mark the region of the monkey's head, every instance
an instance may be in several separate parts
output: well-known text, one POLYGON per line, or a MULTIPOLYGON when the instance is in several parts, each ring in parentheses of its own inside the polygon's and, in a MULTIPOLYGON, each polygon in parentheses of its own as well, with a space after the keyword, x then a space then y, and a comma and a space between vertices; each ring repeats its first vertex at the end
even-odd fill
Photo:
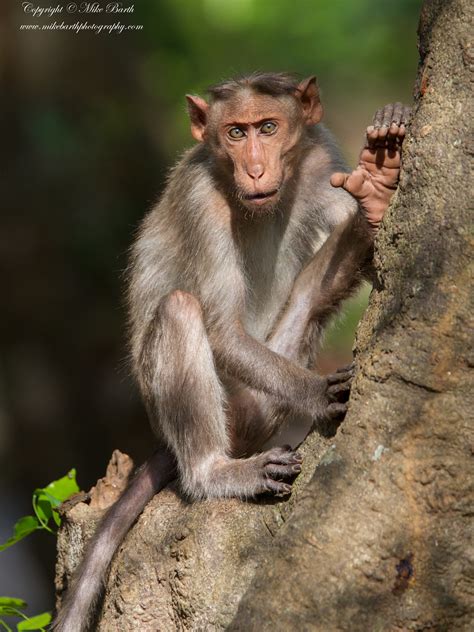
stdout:
POLYGON ((195 139, 208 145, 216 159, 220 169, 225 171, 227 178, 233 188, 232 195, 237 197, 243 206, 254 211, 269 211, 276 205, 286 184, 291 180, 300 154, 304 146, 300 141, 307 128, 319 122, 323 113, 315 76, 298 83, 288 74, 260 73, 241 79, 227 81, 209 89, 211 99, 209 103, 200 97, 186 95, 191 123, 191 132, 195 139))

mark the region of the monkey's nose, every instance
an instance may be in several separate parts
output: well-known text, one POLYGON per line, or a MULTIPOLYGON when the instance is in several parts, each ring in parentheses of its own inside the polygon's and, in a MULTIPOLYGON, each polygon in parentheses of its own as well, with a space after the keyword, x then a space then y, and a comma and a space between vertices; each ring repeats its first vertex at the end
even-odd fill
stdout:
POLYGON ((250 165, 247 165, 247 172, 250 177, 255 180, 257 180, 261 178, 264 174, 265 170, 263 163, 254 163, 250 165))

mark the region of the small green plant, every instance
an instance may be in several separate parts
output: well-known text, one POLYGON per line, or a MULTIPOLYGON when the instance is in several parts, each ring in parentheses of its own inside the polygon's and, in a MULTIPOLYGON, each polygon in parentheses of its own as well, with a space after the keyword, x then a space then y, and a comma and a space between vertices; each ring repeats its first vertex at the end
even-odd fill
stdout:
MULTIPOLYGON (((58 506, 73 494, 78 492, 79 488, 76 481, 76 472, 73 468, 64 477, 52 482, 44 488, 39 488, 34 491, 32 498, 32 503, 34 515, 25 516, 19 519, 14 526, 12 535, 4 544, 0 545, 0 552, 15 544, 33 532, 39 530, 45 530, 55 535, 61 523, 61 519, 57 510, 58 506)), ((44 630, 51 620, 51 613, 47 612, 31 617, 29 617, 22 612, 27 606, 26 602, 18 598, 6 597, 0 597, 0 617, 18 617, 24 619, 16 624, 16 631, 37 630, 44 630)), ((12 628, 1 618, 0 619, 0 627, 9 632, 14 632, 12 628)))
MULTIPOLYGON (((12 617, 12 616, 24 618, 16 626, 16 631, 31 630, 45 630, 45 627, 51 622, 51 614, 47 612, 32 617, 28 617, 22 612, 27 606, 26 602, 18 598, 6 597, 0 597, 0 615, 12 617)), ((13 632, 13 630, 4 620, 0 618, 0 627, 9 632, 13 632)))

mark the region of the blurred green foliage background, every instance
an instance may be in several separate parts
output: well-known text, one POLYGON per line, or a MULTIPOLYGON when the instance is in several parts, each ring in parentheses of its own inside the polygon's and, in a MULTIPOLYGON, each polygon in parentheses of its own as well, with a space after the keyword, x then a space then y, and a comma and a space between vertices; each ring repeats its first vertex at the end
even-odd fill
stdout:
MULTIPOLYGON (((136 0, 132 15, 71 15, 31 17, 17 0, 2 0, 0 11, 0 119, 2 143, 0 260, 4 289, 1 330, 0 399, 1 512, 0 535, 7 533, 13 521, 27 509, 31 490, 76 466, 80 485, 87 489, 103 472, 113 447, 129 452, 140 463, 150 451, 151 437, 146 417, 126 367, 125 321, 121 295, 127 250, 138 222, 161 190, 167 170, 190 141, 183 94, 204 92, 206 86, 229 76, 255 70, 289 70, 304 75, 317 74, 322 90, 326 124, 337 134, 349 163, 355 162, 365 128, 374 110, 390 100, 410 101, 417 66, 416 29, 420 4, 419 0, 331 0, 136 0), (144 25, 142 30, 107 33, 20 30, 21 23, 48 24, 55 20, 144 25)), ((0 556, 0 592, 25 597, 38 609, 51 608, 54 547, 39 537, 20 554, 10 550, 0 556)), ((367 289, 340 325, 328 336, 331 349, 323 363, 327 366, 349 358, 354 327, 367 296, 367 289)), ((49 7, 48 1, 38 0, 34 6, 49 7)))

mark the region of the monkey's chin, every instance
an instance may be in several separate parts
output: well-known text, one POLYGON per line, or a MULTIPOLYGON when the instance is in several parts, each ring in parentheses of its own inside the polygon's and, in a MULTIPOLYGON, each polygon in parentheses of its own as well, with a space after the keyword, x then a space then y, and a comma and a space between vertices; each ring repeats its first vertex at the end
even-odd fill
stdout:
POLYGON ((280 190, 276 190, 266 195, 261 195, 253 197, 248 197, 243 199, 242 202, 246 209, 262 213, 267 212, 271 212, 277 204, 280 197, 280 190))

